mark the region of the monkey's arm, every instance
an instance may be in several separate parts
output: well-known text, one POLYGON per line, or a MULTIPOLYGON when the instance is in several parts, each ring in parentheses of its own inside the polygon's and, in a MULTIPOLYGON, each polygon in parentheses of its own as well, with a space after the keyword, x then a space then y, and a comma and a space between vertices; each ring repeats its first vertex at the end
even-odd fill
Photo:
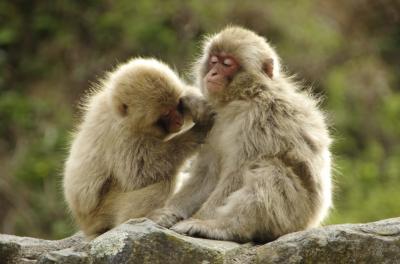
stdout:
POLYGON ((212 218, 215 216, 217 208, 221 206, 226 202, 226 198, 232 193, 239 189, 243 184, 243 179, 241 170, 240 170, 229 173, 228 175, 222 176, 220 180, 206 200, 201 206, 199 210, 195 213, 193 217, 197 219, 207 219, 212 218))
POLYGON ((199 155, 200 159, 197 160, 193 166, 193 170, 191 176, 188 180, 177 193, 168 199, 164 207, 155 211, 151 214, 148 217, 157 223, 165 227, 169 227, 181 220, 189 217, 196 211, 207 198, 214 188, 218 179, 217 178, 219 167, 218 169, 217 161, 212 152, 209 146, 205 145, 199 155))
MULTIPOLYGON (((217 159, 214 155, 210 146, 204 145, 199 156, 200 158, 195 162, 193 171, 191 177, 183 186, 179 192, 168 199, 165 206, 149 215, 150 219, 163 226, 167 227, 171 226, 181 219, 185 219, 194 213, 201 205, 215 186, 217 179, 217 159)), ((195 123, 194 127, 188 131, 176 137, 171 140, 175 148, 174 155, 186 155, 198 149, 199 145, 204 142, 206 137, 214 122, 214 118, 215 114, 209 104, 203 97, 193 93, 189 93, 182 98, 184 109, 190 113, 195 123)))
POLYGON ((215 114, 208 102, 202 97, 194 94, 195 95, 190 94, 183 97, 182 100, 184 107, 184 111, 191 115, 195 124, 192 128, 185 132, 175 137, 170 140, 170 145, 172 148, 170 151, 179 159, 184 158, 188 156, 198 149, 199 145, 205 142, 208 133, 213 126, 215 114))
POLYGON ((188 136, 194 137, 194 139, 203 143, 207 134, 212 127, 214 123, 214 119, 216 114, 209 103, 205 100, 203 96, 200 96, 194 93, 190 93, 182 97, 182 101, 185 112, 189 113, 193 120, 195 124, 193 128, 186 132, 182 137, 188 136))

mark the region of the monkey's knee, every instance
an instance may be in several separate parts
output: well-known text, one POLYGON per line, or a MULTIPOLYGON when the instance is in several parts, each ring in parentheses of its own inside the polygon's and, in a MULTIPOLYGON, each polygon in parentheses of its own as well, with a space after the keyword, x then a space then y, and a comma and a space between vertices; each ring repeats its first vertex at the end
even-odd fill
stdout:
POLYGON ((84 233, 86 237, 90 240, 91 240, 104 233, 112 229, 113 227, 112 225, 103 223, 103 224, 92 226, 91 227, 87 226, 85 227, 81 226, 81 229, 84 233))
POLYGON ((112 219, 108 216, 98 215, 81 215, 77 217, 76 216, 77 223, 79 227, 83 232, 88 239, 90 240, 106 232, 114 227, 112 223, 112 219))

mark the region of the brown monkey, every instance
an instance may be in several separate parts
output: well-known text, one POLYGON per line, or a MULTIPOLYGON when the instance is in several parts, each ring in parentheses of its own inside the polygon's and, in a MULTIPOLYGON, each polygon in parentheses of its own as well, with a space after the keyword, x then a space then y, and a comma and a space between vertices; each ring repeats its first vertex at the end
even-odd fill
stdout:
POLYGON ((88 96, 82 122, 77 129, 70 150, 69 156, 65 164, 64 181, 64 191, 66 200, 73 215, 82 230, 91 238, 130 218, 143 217, 154 209, 162 207, 165 200, 173 190, 177 173, 184 161, 192 155, 204 139, 211 122, 211 113, 200 93, 196 94, 195 90, 181 81, 177 75, 165 64, 154 59, 134 59, 120 66, 103 80, 98 89, 88 96), (182 130, 186 121, 190 121, 191 115, 195 124, 192 128, 169 139, 172 134, 182 130))
POLYGON ((167 227, 194 214, 190 219, 178 223, 171 228, 178 232, 201 237, 242 242, 251 241, 269 241, 287 233, 317 226, 326 215, 331 204, 331 165, 329 148, 331 141, 322 112, 318 108, 318 101, 281 73, 279 59, 273 48, 263 38, 248 30, 237 27, 229 27, 205 41, 203 54, 197 64, 196 73, 199 85, 214 107, 217 114, 215 122, 193 168, 191 177, 179 192, 168 200, 165 207, 154 212, 151 218, 160 224, 167 227))

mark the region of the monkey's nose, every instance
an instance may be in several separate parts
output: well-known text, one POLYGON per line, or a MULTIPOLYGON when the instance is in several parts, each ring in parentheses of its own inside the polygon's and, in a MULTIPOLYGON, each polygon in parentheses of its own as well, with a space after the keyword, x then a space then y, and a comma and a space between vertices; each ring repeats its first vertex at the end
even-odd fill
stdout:
POLYGON ((213 72, 211 72, 207 79, 210 81, 217 81, 221 78, 220 73, 219 75, 217 71, 213 72))

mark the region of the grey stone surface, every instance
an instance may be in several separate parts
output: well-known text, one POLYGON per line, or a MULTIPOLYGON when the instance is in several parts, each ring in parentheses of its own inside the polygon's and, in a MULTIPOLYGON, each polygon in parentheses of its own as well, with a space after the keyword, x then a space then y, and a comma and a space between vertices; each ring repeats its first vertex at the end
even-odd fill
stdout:
POLYGON ((226 253, 239 247, 239 244, 223 241, 214 241, 202 239, 198 239, 180 235, 170 230, 154 225, 151 221, 144 219, 131 220, 115 229, 112 232, 108 232, 98 237, 90 243, 90 253, 93 257, 96 263, 164 263, 223 263, 224 257, 226 253))
POLYGON ((19 237, 17 236, 0 234, 0 263, 36 263, 38 258, 45 253, 62 249, 67 248, 72 246, 83 247, 86 243, 84 237, 80 232, 72 236, 61 240, 57 240, 53 241, 27 237, 19 237))
POLYGON ((66 248, 68 249, 64 249, 57 251, 52 251, 48 253, 46 253, 39 258, 38 264, 51 264, 55 263, 76 264, 86 264, 91 263, 91 261, 87 253, 85 252, 80 252, 77 250, 73 248, 66 248))
POLYGON ((366 224, 349 224, 329 226, 288 234, 272 242, 262 245, 246 244, 242 245, 232 242, 211 240, 188 237, 158 226, 146 219, 139 219, 131 220, 89 242, 79 233, 66 239, 53 241, 8 235, 0 235, 0 263, 32 263, 43 264, 64 263, 68 264, 115 263, 121 264, 128 263, 189 263, 197 264, 217 263, 226 264, 253 263, 400 263, 400 217, 366 224))
POLYGON ((344 263, 400 263, 400 218, 394 218, 366 224, 349 224, 328 226, 290 234, 281 237, 273 242, 264 245, 257 248, 257 263, 344 263))

